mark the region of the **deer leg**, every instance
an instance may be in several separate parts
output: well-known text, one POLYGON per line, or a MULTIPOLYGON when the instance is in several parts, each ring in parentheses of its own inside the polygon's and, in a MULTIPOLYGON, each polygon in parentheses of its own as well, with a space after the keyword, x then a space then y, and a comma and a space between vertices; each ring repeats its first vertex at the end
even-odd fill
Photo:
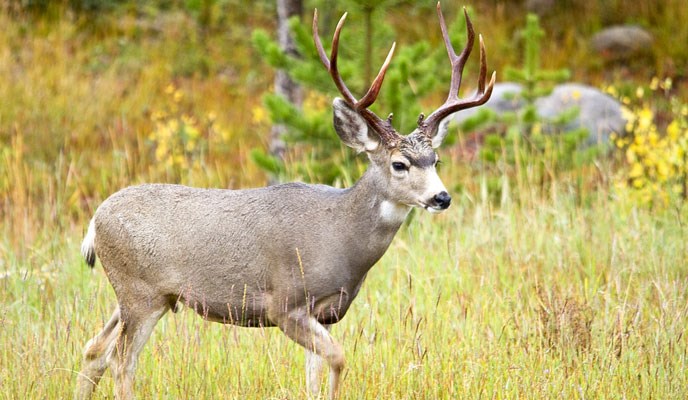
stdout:
POLYGON ((330 370, 329 382, 330 386, 329 395, 330 399, 336 398, 338 394, 340 375, 344 367, 345 362, 344 353, 340 344, 334 340, 326 327, 321 324, 306 312, 302 311, 295 311, 281 318, 277 323, 280 329, 290 338, 302 346, 307 350, 307 367, 313 367, 312 371, 307 371, 307 375, 309 390, 313 395, 317 395, 319 391, 319 380, 315 378, 321 369, 321 361, 311 359, 316 357, 325 360, 329 364, 330 370), (313 354, 312 358, 309 353, 313 354))
POLYGON ((319 397, 323 364, 323 358, 311 351, 306 349, 306 382, 308 394, 312 398, 317 398, 319 397))
MULTIPOLYGON (((317 354, 307 349, 306 350, 306 382, 309 395, 314 398, 318 398, 319 397, 322 374, 323 364, 324 359, 317 354)), ((332 325, 323 325, 323 327, 329 331, 332 325)))
POLYGON ((110 319, 99 333, 87 342, 84 350, 82 368, 77 378, 77 385, 75 395, 75 399, 81 400, 90 398, 101 378, 107 368, 107 359, 113 348, 112 346, 119 332, 118 326, 120 321, 120 312, 118 307, 114 312, 110 319))
POLYGON ((121 330, 109 359, 110 366, 113 373, 115 384, 115 398, 119 400, 129 400, 134 398, 133 383, 138 357, 143 347, 148 340, 157 322, 170 309, 168 304, 155 307, 140 309, 136 307, 129 309, 125 312, 125 308, 122 309, 121 324, 121 330))

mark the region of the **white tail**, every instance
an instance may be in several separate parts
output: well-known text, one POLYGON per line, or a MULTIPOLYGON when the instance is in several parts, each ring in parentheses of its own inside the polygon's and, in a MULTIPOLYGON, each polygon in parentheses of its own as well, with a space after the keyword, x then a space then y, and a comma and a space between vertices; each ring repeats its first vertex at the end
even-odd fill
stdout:
POLYGON ((89 266, 92 267, 94 266, 96 258, 95 245, 96 233, 95 224, 95 220, 96 219, 92 218, 89 224, 87 232, 81 245, 81 253, 84 258, 89 266))

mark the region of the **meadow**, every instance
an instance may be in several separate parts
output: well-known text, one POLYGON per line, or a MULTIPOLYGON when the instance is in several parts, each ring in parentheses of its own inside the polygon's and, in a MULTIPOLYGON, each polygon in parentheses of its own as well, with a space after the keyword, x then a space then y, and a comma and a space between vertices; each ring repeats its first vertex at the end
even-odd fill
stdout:
MULTIPOLYGON (((688 210, 680 196, 647 205, 627 186, 624 161, 611 156, 575 170, 552 173, 545 184, 528 169, 521 176, 508 166, 495 171, 461 161, 450 148, 442 150, 441 178, 453 192, 453 206, 440 216, 415 211, 369 276, 347 316, 331 331, 345 348, 347 364, 342 384, 342 399, 436 399, 477 398, 678 399, 688 397, 688 210), (489 181, 501 181, 499 196, 493 195, 489 181)), ((179 10, 104 15, 94 25, 62 6, 40 17, 2 5, 0 37, 0 348, 0 399, 55 399, 72 397, 84 343, 100 330, 115 306, 115 297, 99 263, 90 271, 78 251, 92 211, 111 193, 132 183, 165 181, 201 186, 234 188, 264 185, 267 177, 247 156, 252 148, 267 145, 268 122, 259 95, 270 89, 272 72, 245 42, 253 29, 273 27, 269 8, 232 13, 209 32, 199 30, 195 18, 179 10), (172 122, 185 124, 191 133, 184 146, 205 146, 201 152, 176 153, 168 135, 172 122)), ((141 355, 136 385, 139 398, 174 399, 251 398, 262 399, 306 399, 303 351, 276 329, 247 329, 205 322, 187 309, 163 317, 141 355)), ((653 75, 670 75, 685 49, 677 46, 649 67, 610 72, 593 62, 572 73, 597 83, 648 82, 653 75)), ((516 57, 509 51, 509 10, 485 7, 475 25, 496 21, 482 32, 494 45, 496 70, 516 57)), ((585 59, 577 35, 561 33, 556 40, 571 53, 563 56, 554 43, 543 47, 545 64, 556 67, 585 59)), ((648 19, 674 25, 688 10, 677 1, 674 14, 650 13, 648 19)), ((95 398, 112 398, 112 378, 108 372, 98 388, 95 398)), ((669 97, 685 99, 686 90, 679 79, 669 97)), ((656 115, 665 115, 670 99, 658 98, 656 115)), ((666 35, 658 34, 658 51, 671 47, 666 35)), ((684 37, 688 28, 674 26, 674 36, 684 37)), ((669 124, 658 122, 661 131, 669 124)))

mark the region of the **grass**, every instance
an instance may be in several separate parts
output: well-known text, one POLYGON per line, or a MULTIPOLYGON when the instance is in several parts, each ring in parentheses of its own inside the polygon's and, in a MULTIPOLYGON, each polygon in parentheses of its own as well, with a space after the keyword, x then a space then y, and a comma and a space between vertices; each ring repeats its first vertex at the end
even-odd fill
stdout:
MULTIPOLYGON (((441 216, 419 215, 398 235, 388 253, 372 272, 347 317, 332 330, 346 349, 348 365, 343 385, 343 398, 684 398, 688 393, 686 328, 688 324, 685 233, 680 222, 687 213, 654 215, 600 194, 590 207, 582 208, 563 193, 556 202, 493 206, 477 194, 465 193, 453 208, 441 216)), ((71 395, 84 343, 99 330, 114 306, 114 296, 100 267, 90 272, 77 255, 81 232, 78 227, 57 238, 46 231, 26 260, 16 259, 11 252, 6 253, 0 296, 3 307, 0 324, 2 398, 63 398, 71 395)), ((204 322, 188 311, 164 316, 142 355, 138 372, 138 392, 141 398, 304 398, 303 351, 274 329, 245 329, 204 322)), ((111 396, 112 382, 107 374, 99 389, 99 398, 111 396)), ((4 251, 10 233, 4 232, 4 251)))
MULTIPOLYGON (((659 210, 639 207, 609 182, 609 177, 592 168, 548 179, 546 194, 536 179, 517 181, 513 187, 503 187, 499 202, 485 193, 487 177, 448 160, 442 170, 445 183, 454 188, 454 207, 438 217, 417 212, 395 239, 387 254, 373 270, 346 318, 332 329, 345 348, 348 363, 341 392, 346 399, 371 398, 688 398, 687 351, 688 246, 685 229, 688 213, 684 204, 659 210)), ((173 11, 152 15, 126 13, 103 18, 92 32, 80 26, 84 22, 64 11, 59 17, 44 19, 0 12, 0 99, 0 215, 0 399, 71 397, 84 343, 100 329, 115 305, 114 295, 100 267, 88 270, 78 252, 87 222, 96 206, 116 189, 139 182, 172 181, 200 186, 241 187, 261 185, 265 178, 247 158, 250 149, 263 144, 268 127, 261 115, 260 94, 269 88, 270 75, 245 43, 253 27, 270 25, 267 17, 236 13, 201 38, 191 16, 173 11), (192 115, 202 129, 206 150, 192 154, 202 160, 180 174, 155 160, 155 146, 160 144, 153 115, 164 111, 170 120, 192 115), (209 114, 217 115, 213 129, 201 126, 209 114), (181 94, 178 100, 167 91, 171 84, 181 94)), ((136 387, 140 398, 305 398, 303 351, 276 330, 247 329, 208 323, 187 311, 163 317, 141 356, 136 387)), ((654 25, 659 48, 671 50, 641 71, 620 69, 623 83, 631 72, 645 84, 654 74, 663 75, 684 60, 686 48, 670 38, 686 36, 686 25, 677 25, 688 8, 674 0, 645 17, 640 14, 646 2, 626 6, 639 23, 654 25)), ((520 25, 508 6, 482 7, 476 19, 489 43, 490 59, 499 71, 505 63, 516 64, 512 28, 520 25)), ((618 71, 604 72, 598 63, 582 64, 588 54, 579 34, 559 31, 543 56, 548 68, 558 68, 573 60, 575 76, 591 83, 615 77, 618 71)), ((112 378, 108 373, 98 388, 97 398, 112 397, 112 378)), ((601 19, 580 18, 586 32, 601 19)), ((675 71, 678 94, 684 91, 682 71, 675 71)), ((407 18, 393 15, 391 20, 406 24, 407 18)), ((420 11, 433 18, 432 7, 420 11)), ((425 35, 426 28, 407 31, 425 35)))

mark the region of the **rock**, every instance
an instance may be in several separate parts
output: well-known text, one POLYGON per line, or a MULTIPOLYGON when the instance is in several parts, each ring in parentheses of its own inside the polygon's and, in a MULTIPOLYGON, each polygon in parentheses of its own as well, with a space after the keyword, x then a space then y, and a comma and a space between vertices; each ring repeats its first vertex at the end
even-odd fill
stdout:
POLYGON ((510 95, 519 94, 523 87, 520 84, 511 82, 504 82, 502 83, 495 83, 491 97, 482 107, 472 108, 455 113, 453 117, 455 122, 460 123, 473 116, 483 107, 489 108, 499 114, 506 112, 515 111, 521 108, 524 102, 519 98, 513 99, 510 95))
POLYGON ((591 40, 592 47, 601 55, 605 58, 611 60, 628 60, 635 56, 649 53, 653 44, 653 36, 645 30, 638 26, 628 25, 619 25, 607 28, 594 35, 591 40))
MULTIPOLYGON (((538 99, 535 103, 538 115, 545 120, 553 120, 572 107, 577 107, 579 111, 577 116, 570 121, 563 127, 545 123, 543 131, 552 133, 563 130, 568 131, 583 127, 587 129, 589 134, 586 144, 591 145, 598 143, 603 144, 607 143, 612 132, 624 133, 626 123, 621 110, 621 104, 610 96, 593 87, 576 83, 565 83, 555 87, 550 95, 538 99)), ((483 107, 488 108, 498 114, 517 111, 523 106, 523 100, 510 98, 510 95, 517 94, 522 90, 522 86, 515 82, 496 83, 490 100, 483 107)), ((474 108, 454 114, 453 118, 455 122, 460 124, 478 112, 480 108, 474 108)))
POLYGON ((539 16, 543 16, 548 14, 552 12, 556 4, 556 0, 527 0, 525 4, 527 11, 535 13, 539 15, 539 16))
POLYGON ((578 115, 564 126, 555 128, 559 130, 569 131, 583 127, 588 130, 588 138, 586 142, 589 145, 607 143, 612 132, 622 134, 625 130, 626 121, 623 117, 620 103, 610 96, 593 87, 575 83, 567 83, 556 86, 550 95, 536 100, 537 115, 545 119, 553 119, 572 107, 577 107, 579 111, 578 115))

